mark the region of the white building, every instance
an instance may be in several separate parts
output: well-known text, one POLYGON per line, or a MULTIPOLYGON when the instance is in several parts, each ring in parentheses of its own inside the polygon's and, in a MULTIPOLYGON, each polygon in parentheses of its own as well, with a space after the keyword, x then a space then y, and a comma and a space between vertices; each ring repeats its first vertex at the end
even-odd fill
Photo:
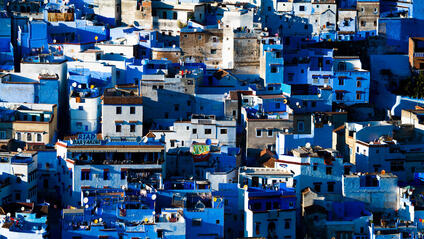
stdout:
POLYGON ((238 173, 239 179, 239 183, 242 187, 246 185, 249 187, 269 187, 277 183, 286 183, 286 186, 293 187, 293 174, 286 169, 276 168, 249 167, 240 167, 238 173))
POLYGON ((107 89, 102 98, 102 134, 103 138, 108 137, 138 137, 143 135, 143 106, 142 104, 143 100, 141 96, 129 91, 121 89, 107 89))
POLYGON ((193 115, 190 121, 176 121, 173 126, 171 126, 169 130, 151 130, 151 132, 155 134, 157 138, 165 141, 167 151, 183 147, 189 148, 194 142, 201 143, 205 143, 209 139, 212 144, 231 146, 236 148, 236 121, 231 120, 216 120, 215 116, 193 115))
POLYGON ((2 195, 8 194, 8 196, 4 197, 1 203, 14 202, 25 202, 27 199, 34 203, 37 199, 37 160, 38 156, 37 152, 31 152, 27 152, 19 153, 0 153, 0 174, 7 175, 9 180, 4 179, 6 183, 4 185, 11 184, 10 190, 8 193, 2 189, 2 195))
POLYGON ((71 134, 84 133, 98 133, 100 129, 101 103, 101 95, 98 89, 85 89, 74 87, 70 94, 69 102, 70 114, 70 125, 71 123, 70 132, 71 134))

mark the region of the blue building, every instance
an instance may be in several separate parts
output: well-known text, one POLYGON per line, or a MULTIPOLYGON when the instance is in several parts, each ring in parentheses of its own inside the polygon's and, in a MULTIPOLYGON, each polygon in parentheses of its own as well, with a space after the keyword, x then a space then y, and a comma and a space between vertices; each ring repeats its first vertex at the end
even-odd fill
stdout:
POLYGON ((81 209, 64 209, 62 216, 62 238, 73 238, 77 237, 88 238, 94 237, 123 238, 168 238, 181 239, 185 238, 185 220, 179 209, 158 209, 157 214, 155 208, 155 203, 156 195, 152 189, 143 189, 131 187, 124 189, 117 188, 93 189, 84 189, 81 194, 83 204, 81 209))
POLYGON ((5 238, 20 238, 24 239, 28 238, 40 239, 48 237, 49 235, 47 220, 48 205, 35 205, 32 203, 17 203, 9 205, 2 210, 5 212, 9 212, 5 215, 1 215, 0 230, 0 235, 5 238))
POLYGON ((76 20, 74 21, 68 21, 50 22, 47 29, 48 31, 48 40, 49 44, 61 44, 65 43, 70 44, 86 44, 109 40, 110 36, 110 31, 108 27, 104 26, 96 26, 91 22, 87 20, 76 20))
POLYGON ((366 70, 362 69, 362 65, 359 57, 334 57, 334 80, 332 85, 333 91, 333 102, 342 103, 346 105, 350 105, 360 103, 369 103, 370 85, 370 72, 366 70))
POLYGON ((6 17, 7 16, 0 16, 0 25, 2 26, 0 29, 0 70, 10 71, 14 69, 14 51, 11 40, 12 33, 11 26, 11 19, 6 17))
POLYGON ((269 87, 276 88, 273 90, 279 90, 286 94, 290 94, 291 92, 290 86, 284 83, 284 68, 283 49, 283 45, 279 44, 280 42, 279 38, 273 37, 275 38, 263 39, 261 46, 260 71, 260 75, 264 82, 264 87, 269 87))
POLYGON ((210 189, 173 189, 171 190, 159 191, 157 203, 161 208, 174 207, 183 208, 183 213, 186 223, 186 238, 224 238, 224 203, 221 197, 217 196, 213 196, 210 189))
POLYGON ((49 53, 48 49, 47 32, 47 27, 48 23, 43 21, 29 21, 28 23, 18 30, 18 45, 21 51, 21 56, 24 57, 32 55, 44 54, 49 53))

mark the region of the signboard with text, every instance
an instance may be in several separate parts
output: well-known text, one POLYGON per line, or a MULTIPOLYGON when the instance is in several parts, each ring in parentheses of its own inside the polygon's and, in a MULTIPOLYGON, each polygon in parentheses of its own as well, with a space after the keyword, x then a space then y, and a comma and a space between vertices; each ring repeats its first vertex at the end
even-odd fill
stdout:
POLYGON ((79 134, 77 138, 73 140, 72 139, 72 144, 75 145, 100 145, 101 143, 101 141, 96 138, 98 137, 94 134, 79 134))

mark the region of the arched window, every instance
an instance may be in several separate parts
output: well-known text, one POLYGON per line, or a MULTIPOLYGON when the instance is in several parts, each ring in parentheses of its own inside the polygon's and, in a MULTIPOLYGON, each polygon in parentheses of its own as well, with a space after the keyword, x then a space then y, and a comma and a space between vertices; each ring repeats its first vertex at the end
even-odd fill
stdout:
POLYGON ((277 238, 276 231, 276 227, 275 223, 271 221, 270 223, 269 221, 268 228, 268 233, 267 238, 277 238))
POLYGON ((31 133, 27 133, 27 141, 32 141, 32 134, 31 133))

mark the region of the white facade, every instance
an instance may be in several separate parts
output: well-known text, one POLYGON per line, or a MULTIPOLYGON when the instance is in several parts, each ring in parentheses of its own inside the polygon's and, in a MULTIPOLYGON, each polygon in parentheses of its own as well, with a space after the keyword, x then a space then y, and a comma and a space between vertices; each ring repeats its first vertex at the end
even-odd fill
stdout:
POLYGON ((9 178, 8 182, 10 183, 10 191, 8 192, 2 188, 1 194, 5 195, 7 194, 9 195, 2 198, 7 200, 0 203, 11 202, 13 201, 18 202, 25 202, 27 199, 33 202, 37 200, 37 178, 36 174, 37 170, 37 160, 38 156, 37 153, 22 153, 16 154, 2 153, 0 156, 0 174, 7 175, 9 178))
POLYGON ((239 178, 239 184, 242 186, 246 185, 249 187, 269 187, 277 183, 286 183, 287 187, 294 187, 293 180, 293 174, 285 169, 277 168, 273 168, 251 167, 241 167, 238 174, 239 178))
POLYGON ((69 103, 71 128, 70 127, 71 134, 84 133, 98 133, 100 128, 99 121, 101 114, 101 96, 90 98, 70 97, 69 103))
POLYGON ((168 150, 184 147, 190 147, 194 142, 201 143, 205 143, 207 139, 211 139, 211 143, 216 144, 236 147, 236 121, 230 121, 210 119, 193 119, 192 117, 191 121, 176 121, 173 126, 171 126, 170 130, 163 131, 157 130, 159 131, 152 130, 151 132, 155 134, 157 139, 165 139, 167 152, 168 150))
POLYGON ((135 137, 143 135, 143 105, 108 105, 102 104, 102 137, 135 137))

